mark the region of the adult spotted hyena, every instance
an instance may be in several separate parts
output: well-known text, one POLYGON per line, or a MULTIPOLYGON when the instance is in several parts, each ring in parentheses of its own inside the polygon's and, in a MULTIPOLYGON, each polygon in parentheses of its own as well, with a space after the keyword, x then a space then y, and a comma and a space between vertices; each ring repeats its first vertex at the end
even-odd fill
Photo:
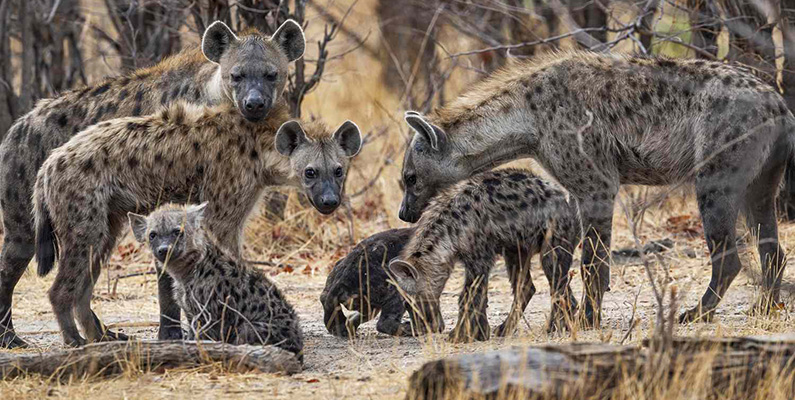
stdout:
MULTIPOLYGON (((34 191, 38 267, 40 276, 48 273, 58 257, 59 270, 49 295, 66 343, 78 346, 86 341, 77 332, 75 316, 90 341, 124 339, 122 335, 107 331, 89 307, 93 288, 104 263, 108 260, 130 212, 150 212, 163 202, 188 203, 209 202, 204 225, 232 255, 241 256, 243 224, 265 188, 270 185, 293 184, 301 186, 320 212, 329 213, 339 205, 350 160, 361 148, 361 136, 357 126, 348 120, 334 132, 319 122, 288 121, 288 106, 280 100, 264 121, 251 122, 229 103, 211 108, 179 103, 150 116, 122 118, 94 125, 53 151, 38 173, 34 191)), ((170 321, 179 320, 179 311, 170 307, 172 296, 165 289, 160 296, 162 314, 170 321)))
MULTIPOLYGON (((219 104, 234 104, 241 114, 252 121, 263 120, 286 86, 289 63, 303 55, 305 44, 302 29, 293 21, 287 21, 270 37, 253 30, 237 36, 223 23, 217 22, 209 26, 204 35, 201 49, 188 49, 152 67, 138 70, 127 75, 107 79, 95 85, 67 92, 55 98, 42 100, 32 110, 13 125, 0 145, 0 205, 3 217, 4 233, 0 265, 0 348, 25 346, 25 342, 14 333, 11 315, 13 290, 32 257, 35 249, 31 199, 36 174, 51 150, 60 146, 72 136, 86 127, 108 119, 150 114, 162 106, 178 100, 210 105, 219 104)), ((170 278, 164 274, 163 286, 171 287, 170 278)), ((169 332, 161 330, 160 337, 167 340, 169 332)))
POLYGON ((450 336, 454 340, 487 340, 491 334, 487 316, 489 274, 500 251, 505 251, 506 265, 514 294, 514 301, 509 315, 496 331, 499 336, 511 334, 535 291, 529 269, 529 259, 538 254, 551 288, 552 308, 549 328, 553 329, 565 326, 576 306, 569 284, 569 270, 574 252, 581 235, 576 204, 568 202, 564 192, 527 171, 510 169, 483 173, 445 190, 434 199, 423 214, 410 241, 403 250, 399 259, 394 260, 388 265, 399 285, 414 302, 423 320, 436 330, 441 330, 439 304, 440 296, 456 262, 461 262, 465 268, 465 284, 459 298, 459 319, 450 336))
POLYGON ((734 225, 740 211, 745 213, 749 228, 758 236, 767 306, 778 302, 785 255, 779 245, 774 201, 784 167, 792 152, 792 133, 795 121, 780 94, 747 71, 717 62, 636 57, 628 55, 572 52, 551 54, 512 66, 479 83, 455 101, 426 118, 416 113, 407 113, 406 120, 416 133, 404 157, 403 178, 406 189, 399 216, 404 220, 416 221, 430 199, 439 190, 475 173, 518 158, 533 157, 565 187, 579 203, 586 232, 583 261, 586 282, 585 323, 599 325, 602 294, 609 289, 608 249, 610 245, 613 203, 620 184, 660 185, 694 183, 713 268, 710 284, 698 305, 681 315, 681 322, 710 318, 741 266, 736 249, 734 225))
POLYGON ((130 225, 137 241, 148 245, 156 259, 157 265, 174 279, 175 299, 185 313, 193 336, 198 340, 206 339, 222 341, 234 344, 271 344, 294 353, 302 360, 303 339, 297 315, 277 287, 260 271, 248 267, 230 252, 222 247, 211 233, 203 229, 202 222, 207 204, 188 206, 166 205, 159 208, 147 217, 129 212, 130 225))

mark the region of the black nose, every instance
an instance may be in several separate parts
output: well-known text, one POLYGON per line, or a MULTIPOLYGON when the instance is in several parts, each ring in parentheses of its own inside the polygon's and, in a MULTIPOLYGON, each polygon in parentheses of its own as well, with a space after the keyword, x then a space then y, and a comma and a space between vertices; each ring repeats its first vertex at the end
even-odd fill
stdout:
POLYGON ((264 110, 265 104, 263 97, 259 95, 249 95, 244 102, 245 109, 251 112, 264 110))
POLYGON ((323 197, 321 200, 321 204, 326 207, 337 207, 339 204, 339 199, 336 197, 323 197))
POLYGON ((157 259, 161 262, 165 260, 168 254, 169 250, 168 246, 160 246, 156 251, 156 255, 157 259))

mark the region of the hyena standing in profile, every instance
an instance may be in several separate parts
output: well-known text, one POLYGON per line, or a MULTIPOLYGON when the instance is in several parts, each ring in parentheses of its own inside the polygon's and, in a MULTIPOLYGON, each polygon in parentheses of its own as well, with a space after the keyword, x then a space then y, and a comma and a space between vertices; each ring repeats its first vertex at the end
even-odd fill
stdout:
MULTIPOLYGON (((75 134, 90 125, 114 118, 150 114, 162 106, 178 100, 208 105, 233 104, 243 116, 252 121, 262 120, 281 95, 287 82, 288 64, 302 56, 305 46, 303 31, 297 23, 289 19, 270 38, 254 30, 236 36, 222 21, 210 25, 204 34, 201 49, 189 49, 167 59, 152 67, 138 70, 127 75, 107 79, 98 84, 67 92, 55 98, 42 100, 27 114, 19 119, 10 129, 0 146, 0 205, 3 217, 4 233, 0 265, 0 348, 26 346, 25 342, 14 333, 12 319, 12 294, 19 279, 32 258, 35 249, 31 199, 36 174, 52 149, 59 147, 75 134)), ((161 318, 160 339, 181 338, 179 327, 169 328, 168 321, 161 318)), ((160 288, 171 288, 170 276, 164 275, 160 288)))
POLYGON ((299 360, 303 360, 303 339, 297 315, 278 288, 260 271, 246 266, 242 261, 220 245, 211 232, 204 230, 202 224, 207 203, 199 205, 186 206, 168 205, 162 206, 147 217, 132 213, 128 214, 132 231, 137 241, 147 245, 155 257, 158 266, 174 279, 175 299, 185 313, 193 335, 199 340, 209 339, 235 344, 274 345, 296 354, 299 360))
MULTIPOLYGON (((209 202, 204 225, 236 258, 241 255, 243 225, 267 186, 289 184, 301 186, 319 212, 328 214, 339 206, 351 157, 357 154, 361 145, 360 131, 356 125, 348 120, 333 132, 321 123, 288 121, 288 104, 283 100, 276 104, 263 122, 253 122, 246 119, 230 104, 208 108, 177 103, 162 111, 145 117, 122 118, 94 125, 53 151, 39 171, 34 191, 38 270, 40 275, 49 273, 57 256, 59 268, 49 296, 66 344, 79 345, 85 343, 75 324, 76 317, 89 341, 125 339, 123 335, 107 331, 90 308, 93 287, 112 251, 130 212, 152 212, 159 204, 209 202)), ((160 296, 161 307, 173 305, 173 296, 160 296)), ((179 312, 177 308, 169 318, 179 322, 179 312)))
POLYGON ((519 158, 533 157, 570 192, 579 204, 586 232, 583 247, 583 274, 585 281, 584 323, 599 326, 603 293, 609 289, 609 255, 614 199, 621 184, 660 185, 694 183, 712 263, 712 279, 698 305, 682 314, 679 321, 709 320, 741 267, 735 243, 735 220, 744 211, 748 227, 757 237, 764 276, 765 308, 778 302, 785 257, 779 245, 774 201, 785 165, 792 154, 795 119, 780 94, 747 71, 717 62, 638 57, 629 55, 570 52, 549 55, 514 65, 473 86, 469 92, 427 118, 409 111, 405 118, 416 133, 405 154, 403 170, 405 193, 399 216, 409 222, 417 221, 434 193, 473 174, 519 158))
POLYGON ((465 269, 465 283, 459 298, 459 319, 450 336, 454 341, 487 340, 491 332, 487 316, 489 275, 498 254, 503 251, 514 297, 508 317, 496 330, 498 337, 511 334, 535 291, 530 272, 530 258, 538 254, 551 289, 552 310, 549 322, 549 331, 566 326, 577 306, 569 285, 569 270, 575 249, 581 236, 580 225, 576 204, 568 202, 564 192, 527 171, 513 169, 486 172, 446 189, 434 198, 423 214, 410 241, 402 250, 400 258, 391 261, 389 267, 399 285, 416 305, 419 325, 427 324, 432 330, 439 331, 443 328, 439 303, 440 296, 456 262, 461 262, 465 269))

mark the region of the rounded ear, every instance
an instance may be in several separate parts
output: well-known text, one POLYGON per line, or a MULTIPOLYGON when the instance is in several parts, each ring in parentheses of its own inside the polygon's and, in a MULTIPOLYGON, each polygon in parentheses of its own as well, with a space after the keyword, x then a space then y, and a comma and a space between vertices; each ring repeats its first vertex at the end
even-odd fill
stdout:
POLYGON ((238 40, 237 37, 226 24, 221 21, 217 21, 208 26, 202 38, 202 52, 208 60, 215 63, 219 63, 220 59, 229 47, 231 43, 238 40))
POLYGON ((413 115, 420 116, 422 115, 419 112, 411 110, 409 110, 405 112, 405 116, 413 115))
POLYGON ((409 263, 399 259, 393 259, 389 265, 389 269, 394 276, 398 284, 404 291, 412 293, 416 291, 417 279, 417 270, 409 263))
POLYGON ((295 150, 298 146, 307 141, 305 133, 299 122, 294 120, 283 123, 277 132, 275 140, 275 146, 278 152, 283 155, 289 157, 295 150))
POLYGON ((344 151, 347 157, 353 157, 359 153, 362 145, 362 140, 359 128, 356 124, 349 120, 347 120, 340 126, 334 134, 334 138, 344 151))
POLYGON ((141 215, 130 212, 127 213, 130 226, 136 240, 141 243, 145 243, 147 238, 146 233, 147 228, 147 224, 146 217, 141 215))
POLYGON ((445 134, 441 129, 430 124, 418 113, 413 112, 411 113, 406 113, 405 119, 409 126, 418 133, 422 135, 430 144, 433 150, 439 150, 445 139, 445 134))
POLYGON ((195 225, 200 225, 204 217, 204 216, 208 202, 206 201, 198 205, 194 205, 189 207, 187 211, 188 219, 194 221, 195 225))
POLYGON ((272 36, 271 40, 276 43, 284 52, 290 62, 294 61, 303 56, 305 49, 305 39, 303 30, 297 22, 291 19, 288 19, 280 26, 272 36))

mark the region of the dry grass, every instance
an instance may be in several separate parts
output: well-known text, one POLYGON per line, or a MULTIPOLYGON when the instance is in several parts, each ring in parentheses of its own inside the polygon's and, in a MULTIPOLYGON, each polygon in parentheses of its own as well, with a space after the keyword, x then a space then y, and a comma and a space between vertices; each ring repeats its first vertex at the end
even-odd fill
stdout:
MULTIPOLYGON (((112 380, 86 379, 63 383, 36 376, 0 382, 0 399, 25 399, 49 396, 68 398, 214 398, 255 398, 270 397, 316 399, 341 398, 403 398, 409 375, 425 361, 446 355, 522 345, 579 340, 618 343, 627 335, 626 343, 638 343, 654 331, 654 301, 642 265, 616 265, 612 268, 611 291, 605 296, 603 329, 549 337, 543 330, 551 299, 540 268, 533 266, 538 290, 515 337, 465 345, 450 344, 442 334, 418 340, 387 337, 375 333, 374 322, 361 327, 358 339, 347 341, 331 337, 323 326, 319 298, 329 266, 350 249, 351 244, 377 232, 404 225, 396 218, 402 192, 397 183, 407 129, 402 120, 401 98, 380 84, 381 65, 360 51, 329 64, 323 84, 304 103, 304 113, 320 116, 333 126, 349 118, 372 135, 350 172, 348 194, 367 190, 350 200, 350 208, 325 217, 300 205, 292 192, 285 220, 275 223, 260 215, 254 216, 246 228, 246 256, 251 259, 271 261, 290 265, 282 268, 267 268, 300 314, 306 337, 304 373, 288 377, 259 374, 229 374, 217 366, 156 374, 133 370, 112 380), (638 327, 628 334, 633 308, 638 327)), ((710 266, 693 199, 685 193, 676 193, 646 212, 638 235, 641 241, 672 237, 676 247, 655 261, 657 276, 678 288, 681 308, 694 305, 709 281, 710 266)), ((128 237, 113 256, 111 267, 97 285, 94 309, 106 323, 143 338, 156 337, 157 305, 156 284, 151 274, 117 280, 113 277, 151 269, 150 258, 128 237)), ((792 285, 786 285, 783 295, 788 307, 775 317, 757 317, 747 313, 759 293, 753 273, 741 273, 718 310, 716 322, 674 327, 677 335, 749 335, 792 331, 792 285)), ((36 277, 31 270, 24 276, 14 296, 16 330, 36 345, 34 351, 61 346, 56 324, 45 294, 52 280, 36 277)), ((618 399, 670 399, 703 397, 706 378, 700 371, 650 389, 639 382, 630 382, 613 395, 618 399)), ((510 287, 502 267, 490 278, 490 318, 494 326, 506 316, 511 304, 510 287)), ((371 41, 378 47, 378 34, 371 1, 359 1, 348 23, 363 35, 372 30, 371 41)), ((455 321, 457 292, 464 280, 458 270, 441 298, 448 328, 455 321)), ((633 246, 624 212, 617 205, 613 248, 633 246)), ((475 76, 470 72, 457 73, 448 89, 452 96, 475 76)), ((783 224, 780 233, 785 248, 795 248, 795 225, 783 224)), ((771 378, 769 387, 756 398, 781 399, 780 382, 771 378)), ((758 255, 751 248, 742 255, 748 271, 759 271, 758 255)), ((623 190, 623 199, 628 205, 642 201, 645 189, 623 190)), ((452 51, 467 44, 447 34, 446 41, 452 51)), ((338 42, 331 52, 345 50, 353 44, 338 42)), ((307 35, 310 45, 319 33, 316 25, 307 35)), ((583 293, 579 275, 574 278, 574 292, 583 293)), ((784 277, 785 282, 795 282, 792 267, 784 277)), ((529 166, 530 162, 518 162, 513 165, 529 166)), ((340 11, 349 2, 339 2, 340 11)))

